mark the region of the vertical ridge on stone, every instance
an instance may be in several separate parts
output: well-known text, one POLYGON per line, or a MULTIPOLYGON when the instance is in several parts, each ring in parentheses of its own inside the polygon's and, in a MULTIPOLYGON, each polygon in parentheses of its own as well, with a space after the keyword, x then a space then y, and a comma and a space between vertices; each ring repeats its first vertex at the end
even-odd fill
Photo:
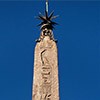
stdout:
POLYGON ((42 20, 43 21, 39 24, 41 27, 41 33, 39 39, 37 41, 36 48, 35 46, 34 61, 34 72, 33 85, 32 96, 32 100, 59 100, 59 90, 58 73, 58 57, 57 48, 55 40, 53 36, 53 32, 52 31, 54 27, 55 24, 56 26, 56 23, 52 21, 51 20, 57 16, 53 16, 53 11, 48 17, 48 13, 49 12, 45 11, 45 16, 41 15, 39 15, 38 19, 42 20))

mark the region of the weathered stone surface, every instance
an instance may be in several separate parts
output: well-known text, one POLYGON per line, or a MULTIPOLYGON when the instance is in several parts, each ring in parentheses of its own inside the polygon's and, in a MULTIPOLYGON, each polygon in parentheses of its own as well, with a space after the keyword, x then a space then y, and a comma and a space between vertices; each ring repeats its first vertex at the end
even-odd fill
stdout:
POLYGON ((32 100, 59 100, 59 89, 58 74, 58 65, 57 48, 56 43, 52 40, 51 40, 49 36, 45 36, 44 39, 37 43, 35 48, 35 52, 34 67, 34 72, 33 85, 32 100))

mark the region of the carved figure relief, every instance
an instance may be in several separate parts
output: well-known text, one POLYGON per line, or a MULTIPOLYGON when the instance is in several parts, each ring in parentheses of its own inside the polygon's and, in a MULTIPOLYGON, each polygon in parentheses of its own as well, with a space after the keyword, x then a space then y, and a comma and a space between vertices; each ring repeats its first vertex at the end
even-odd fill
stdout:
POLYGON ((48 58, 46 54, 48 49, 44 49, 41 53, 41 60, 42 66, 41 70, 42 82, 40 91, 41 93, 41 100, 51 100, 51 80, 52 70, 50 65, 49 62, 48 58))

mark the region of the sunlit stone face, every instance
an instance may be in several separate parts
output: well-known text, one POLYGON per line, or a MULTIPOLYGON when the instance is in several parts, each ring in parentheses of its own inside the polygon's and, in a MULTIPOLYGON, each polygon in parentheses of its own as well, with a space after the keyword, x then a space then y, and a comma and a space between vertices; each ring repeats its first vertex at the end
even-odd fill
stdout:
POLYGON ((36 45, 35 49, 34 66, 34 80, 33 87, 32 100, 59 100, 59 89, 58 72, 58 63, 57 48, 56 43, 51 36, 52 36, 52 33, 48 30, 45 29, 44 33, 42 30, 41 34, 42 33, 40 36, 41 36, 40 40, 41 39, 36 45))
POLYGON ((44 41, 46 41, 50 40, 50 37, 49 36, 45 36, 44 39, 44 41))

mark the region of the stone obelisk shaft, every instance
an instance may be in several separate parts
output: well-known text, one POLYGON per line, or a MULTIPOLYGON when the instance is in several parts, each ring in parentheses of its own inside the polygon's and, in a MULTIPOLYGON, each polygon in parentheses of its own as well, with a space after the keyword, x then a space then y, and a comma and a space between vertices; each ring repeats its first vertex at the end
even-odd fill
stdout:
POLYGON ((33 85, 32 100, 59 100, 59 90, 58 75, 58 63, 57 48, 55 41, 52 40, 52 38, 51 40, 49 36, 45 36, 43 40, 39 42, 38 41, 35 48, 35 52, 34 67, 34 72, 33 85))

